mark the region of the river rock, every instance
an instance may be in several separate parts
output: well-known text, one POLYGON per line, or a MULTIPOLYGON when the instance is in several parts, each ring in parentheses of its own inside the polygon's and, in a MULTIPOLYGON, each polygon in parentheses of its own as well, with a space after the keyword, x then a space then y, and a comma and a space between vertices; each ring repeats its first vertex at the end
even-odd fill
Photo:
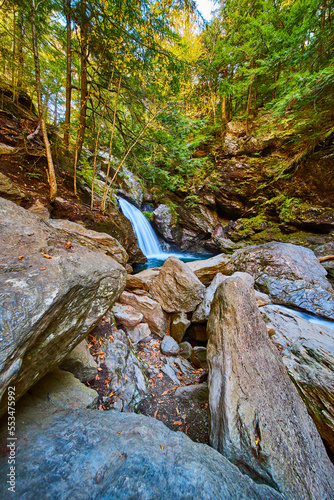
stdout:
POLYGON ((86 229, 84 226, 71 221, 59 219, 52 219, 48 222, 54 227, 70 234, 74 234, 80 237, 80 240, 88 244, 92 244, 93 248, 97 248, 107 255, 113 257, 116 261, 125 266, 128 260, 128 254, 119 242, 114 238, 108 234, 94 231, 86 229))
POLYGON ((217 288, 227 277, 221 273, 218 273, 214 278, 210 285, 205 291, 204 299, 197 307, 192 317, 192 323, 200 323, 207 322, 209 315, 212 301, 214 297, 215 292, 217 288))
POLYGON ((140 272, 134 275, 127 275, 126 290, 144 289, 143 290, 149 291, 151 285, 153 281, 159 274, 161 268, 151 268, 140 272))
POLYGON ((233 257, 223 254, 221 254, 205 260, 197 260, 186 264, 195 274, 203 284, 207 285, 211 283, 216 274, 221 273, 227 275, 231 274, 234 270, 233 257))
POLYGON ((192 351, 192 347, 190 343, 186 341, 179 343, 180 350, 179 355, 185 359, 189 359, 191 356, 192 351))
POLYGON ((109 403, 109 407, 121 411, 135 411, 138 405, 146 395, 148 391, 146 372, 146 368, 143 362, 136 356, 131 347, 129 339, 124 331, 114 329, 112 335, 113 339, 109 337, 104 339, 106 343, 101 345, 101 349, 105 354, 103 359, 98 358, 98 362, 105 365, 111 380, 107 386, 109 391, 113 392, 113 401, 109 403))
POLYGON ((271 303, 271 301, 268 295, 264 293, 257 291, 255 291, 255 297, 258 307, 262 307, 271 303))
POLYGON ((333 498, 334 478, 334 467, 330 462, 318 432, 286 370, 277 350, 268 337, 266 326, 257 307, 253 291, 239 278, 230 278, 220 285, 216 292, 208 322, 209 340, 208 345, 210 422, 210 441, 213 447, 218 450, 245 472, 260 481, 272 485, 288 498, 294 499, 301 498, 315 499, 324 498, 333 498))
POLYGON ((175 392, 175 397, 179 399, 191 401, 197 403, 201 403, 208 400, 209 396, 208 386, 206 382, 202 384, 192 385, 180 387, 177 388, 175 392))
POLYGON ((160 349, 163 354, 167 355, 174 356, 178 354, 180 349, 178 343, 170 336, 166 335, 163 339, 160 345, 160 349))
POLYGON ((48 209, 40 200, 36 200, 35 202, 28 210, 43 219, 50 219, 50 213, 48 209))
POLYGON ((24 197, 19 188, 13 184, 13 183, 9 177, 0 172, 0 195, 1 197, 12 201, 19 205, 24 197))
POLYGON ((269 294, 274 302, 286 305, 295 306, 310 312, 334 319, 334 293, 332 287, 326 278, 326 272, 320 264, 317 258, 311 250, 300 246, 284 243, 271 242, 263 245, 247 247, 236 251, 233 256, 235 268, 239 270, 248 272, 254 276, 256 284, 262 292, 269 294))
POLYGON ((143 319, 143 314, 135 310, 132 306, 128 305, 124 305, 119 303, 115 303, 111 310, 111 311, 115 318, 117 324, 120 324, 126 328, 130 328, 134 327, 140 323, 143 319))
MULTIPOLYGON (((0 241, 0 329, 1 333, 0 374, 1 397, 4 394, 8 385, 15 385, 17 399, 44 375, 57 366, 78 343, 100 320, 117 299, 125 286, 125 269, 114 260, 100 252, 94 252, 74 241, 70 250, 65 245, 68 239, 64 233, 51 227, 47 222, 9 201, 0 198, 0 218, 1 222, 0 241)), ((0 408, 1 413, 6 410, 7 403, 3 401, 0 408)))
POLYGON ((181 313, 177 313, 173 314, 172 318, 171 327, 171 337, 176 340, 176 342, 180 343, 181 342, 186 331, 188 327, 191 323, 187 318, 187 316, 185 312, 179 312, 181 313))
POLYGON ((271 339, 277 347, 290 377, 297 387, 300 394, 322 437, 334 452, 334 331, 323 325, 312 323, 298 316, 292 311, 272 305, 261 308, 261 312, 267 325, 275 330, 274 334, 271 339))
POLYGON ((146 295, 138 295, 134 293, 128 292, 123 292, 119 300, 122 304, 126 304, 132 306, 136 311, 140 312, 143 316, 144 321, 149 325, 151 331, 162 337, 164 336, 167 330, 167 317, 166 313, 162 310, 161 305, 156 301, 146 295))
MULTIPOLYGON (((28 500, 39 498, 86 498, 89 491, 89 499, 107 498, 123 500, 133 498, 144 500, 156 498, 190 499, 199 498, 207 500, 225 499, 230 500, 284 500, 280 494, 267 486, 256 484, 216 451, 206 445, 193 442, 184 433, 170 431, 162 422, 146 416, 115 411, 107 412, 87 409, 75 410, 59 410, 55 413, 45 404, 38 404, 31 395, 17 411, 17 435, 20 448, 17 452, 16 483, 16 496, 28 500)), ((0 474, 5 478, 8 473, 8 456, 0 458, 0 474)), ((7 483, 3 480, 0 485, 0 494, 3 499, 11 498, 7 483)), ((1 439, 7 438, 7 425, 2 425, 1 439)))
POLYGON ((188 266, 175 257, 169 257, 163 265, 159 274, 155 279, 152 284, 150 291, 154 299, 158 301, 166 312, 186 312, 193 311, 202 300, 204 296, 204 292, 205 288, 188 266))
POLYGON ((95 378, 98 373, 97 365, 93 357, 90 353, 87 340, 84 339, 65 357, 60 365, 60 369, 70 372, 78 379, 83 383, 91 380, 95 378))
POLYGON ((207 368, 207 349, 204 347, 200 346, 196 346, 192 349, 191 358, 190 357, 191 361, 197 368, 207 368))
POLYGON ((172 211, 171 207, 165 204, 161 204, 154 210, 152 219, 158 231, 161 235, 166 241, 174 243, 179 241, 180 233, 180 229, 177 223, 177 214, 172 211))
POLYGON ((152 339, 151 338, 151 332, 148 324, 146 323, 141 323, 132 328, 128 328, 127 330, 127 334, 130 339, 131 339, 132 343, 136 344, 139 342, 143 341, 147 342, 152 339))
POLYGON ((64 409, 75 409, 88 407, 95 408, 98 400, 98 393, 94 390, 80 382, 74 375, 66 371, 57 368, 46 375, 40 380, 29 390, 29 394, 37 398, 47 404, 64 409))

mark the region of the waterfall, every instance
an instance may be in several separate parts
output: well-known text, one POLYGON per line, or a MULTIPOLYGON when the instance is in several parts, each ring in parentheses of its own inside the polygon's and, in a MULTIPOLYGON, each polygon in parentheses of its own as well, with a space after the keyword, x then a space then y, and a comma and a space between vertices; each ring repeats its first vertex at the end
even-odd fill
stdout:
POLYGON ((163 254, 163 251, 161 247, 157 237, 154 231, 149 222, 139 209, 124 199, 119 197, 118 199, 120 207, 123 213, 130 221, 132 225, 138 241, 138 245, 144 254, 148 257, 157 256, 163 254))

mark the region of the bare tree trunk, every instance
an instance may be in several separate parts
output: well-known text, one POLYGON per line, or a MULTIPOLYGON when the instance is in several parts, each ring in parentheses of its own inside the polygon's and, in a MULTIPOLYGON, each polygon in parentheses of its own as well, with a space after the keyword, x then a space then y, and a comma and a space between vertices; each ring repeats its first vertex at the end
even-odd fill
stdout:
POLYGON ((114 109, 113 121, 111 135, 109 145, 108 163, 105 183, 103 195, 101 203, 101 212, 103 213, 105 210, 106 199, 108 191, 108 182, 110 171, 111 162, 112 150, 113 137, 114 133, 118 102, 121 84, 123 74, 124 66, 123 64, 123 66, 122 73, 121 73, 118 86, 116 99, 114 109))
POLYGON ((93 209, 94 201, 94 186, 96 171, 96 165, 97 153, 98 149, 99 137, 106 108, 107 100, 108 95, 111 88, 114 72, 114 66, 113 69, 112 73, 108 87, 107 94, 104 104, 100 121, 99 125, 96 139, 95 144, 94 154, 93 171, 91 190, 91 210, 93 209))
POLYGON ((65 154, 68 152, 69 146, 70 123, 71 109, 71 61, 72 57, 71 46, 71 0, 66 0, 66 15, 67 25, 66 29, 67 35, 67 42, 66 57, 67 61, 66 94, 66 105, 64 127, 63 150, 65 154))
POLYGON ((52 156, 50 144, 48 138, 46 125, 44 115, 43 109, 41 88, 40 73, 40 67, 38 50, 37 43, 35 20, 36 20, 35 11, 35 0, 30 0, 31 13, 31 21, 32 41, 35 64, 36 91, 38 103, 39 118, 44 142, 48 166, 48 179, 50 187, 50 202, 53 202, 55 200, 57 193, 57 185, 52 156))
POLYGON ((79 125, 78 135, 76 145, 74 168, 74 194, 77 195, 76 182, 76 171, 78 162, 80 158, 82 148, 84 139, 86 124, 87 105, 88 101, 87 66, 88 52, 87 54, 88 44, 88 21, 86 9, 86 0, 81 0, 81 24, 80 28, 81 48, 81 69, 80 73, 81 81, 81 93, 80 102, 79 125))
POLYGON ((124 154, 116 170, 109 186, 108 188, 107 183, 107 179, 106 177, 105 186, 105 190, 106 190, 103 196, 104 200, 104 205, 102 199, 101 206, 101 213, 104 213, 105 207, 105 200, 108 193, 117 175, 124 163, 127 157, 133 148, 137 143, 144 133, 150 124, 167 106, 164 106, 164 107, 157 111, 145 125, 138 135, 134 141, 128 148, 124 154))
POLYGON ((17 47, 18 59, 17 82, 17 83, 18 97, 23 86, 23 69, 24 65, 23 44, 23 17, 22 8, 20 7, 18 11, 17 22, 18 43, 17 47))
POLYGON ((13 43, 12 64, 12 80, 13 100, 15 103, 16 99, 16 94, 15 79, 16 67, 15 69, 16 55, 16 11, 14 6, 13 8, 13 43))

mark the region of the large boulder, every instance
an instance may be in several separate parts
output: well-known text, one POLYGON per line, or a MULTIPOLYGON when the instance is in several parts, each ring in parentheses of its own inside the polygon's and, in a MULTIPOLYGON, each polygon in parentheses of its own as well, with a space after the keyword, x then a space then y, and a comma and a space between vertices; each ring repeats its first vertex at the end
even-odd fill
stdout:
POLYGON ((165 204, 161 204, 153 211, 153 220, 154 224, 158 231, 161 235, 166 241, 174 243, 179 241, 181 231, 177 223, 177 214, 173 211, 172 211, 171 207, 165 204))
POLYGON ((161 305, 156 301, 147 295, 139 295, 134 293, 128 292, 123 292, 119 300, 122 304, 126 304, 132 306, 135 310, 143 315, 143 319, 150 327, 151 331, 162 337, 164 336, 167 330, 168 323, 167 322, 167 315, 162 309, 161 305))
POLYGON ((193 314, 192 319, 192 323, 202 323, 207 322, 215 292, 218 287, 227 277, 221 273, 218 273, 213 280, 210 285, 206 288, 204 297, 203 301, 199 304, 193 314))
MULTIPOLYGON (((135 498, 139 500, 161 498, 217 500, 284 500, 278 492, 264 485, 259 485, 243 474, 223 456, 206 445, 193 442, 184 433, 170 431, 162 422, 146 416, 115 411, 106 412, 86 409, 67 411, 59 409, 54 415, 45 404, 41 405, 30 396, 25 398, 25 406, 17 409, 17 436, 20 446, 16 456, 16 497, 32 500, 37 497, 53 499, 68 498, 113 499, 125 499, 135 498)), ((9 484, 4 479, 0 485, 0 498, 9 499, 13 494, 8 490, 9 484)), ((9 471, 8 456, 0 458, 0 472, 5 479, 9 471)), ((1 428, 1 438, 5 440, 7 436, 7 421, 1 428)))
POLYGON ((40 400, 44 403, 54 407, 54 410, 60 409, 76 409, 88 407, 95 408, 98 400, 98 393, 94 390, 80 382, 74 375, 66 371, 57 368, 51 372, 48 373, 29 390, 29 394, 40 400))
MULTIPOLYGON (((13 183, 9 177, 0 172, 0 196, 4 198, 12 201, 19 205, 24 197, 19 188, 13 184, 13 183)), ((0 153, 1 155, 1 150, 0 153)))
POLYGON ((83 241, 88 245, 92 245, 92 248, 98 249, 107 255, 113 257, 116 261, 125 266, 128 260, 128 254, 119 242, 114 238, 108 234, 94 231, 86 229, 85 227, 72 221, 57 219, 51 219, 49 222, 52 226, 65 232, 79 236, 82 243, 83 241))
POLYGON ((232 256, 230 256, 223 254, 221 254, 205 260, 198 260, 187 263, 186 265, 190 268, 203 284, 209 285, 217 273, 221 273, 225 275, 229 275, 233 272, 234 268, 233 260, 232 256))
POLYGON ((151 286, 150 291, 151 295, 158 301, 166 312, 188 312, 193 311, 202 300, 204 296, 205 287, 203 285, 187 265, 175 257, 169 257, 165 262, 159 274, 154 280, 151 286))
MULTIPOLYGON (((0 219, 1 223, 0 240, 0 329, 1 333, 0 376, 1 398, 4 394, 8 385, 15 385, 17 399, 46 373, 58 365, 75 346, 99 321, 105 313, 115 302, 125 286, 125 269, 113 259, 99 252, 94 252, 81 245, 74 237, 70 248, 66 248, 68 238, 62 231, 54 229, 46 222, 9 201, 0 198, 0 219)), ((0 407, 0 413, 6 411, 7 403, 3 400, 0 407)))
POLYGON ((333 498, 334 478, 334 466, 330 463, 321 439, 314 424, 288 375, 277 350, 270 340, 252 291, 239 277, 227 279, 217 290, 212 306, 208 324, 209 339, 208 343, 210 423, 210 443, 246 473, 260 481, 273 486, 288 498, 306 498, 310 499, 333 498))
POLYGON ((131 274, 127 275, 126 290, 144 289, 143 290, 149 291, 151 285, 153 281, 159 273, 161 268, 150 268, 133 275, 131 274))
POLYGON ((90 352, 87 340, 85 339, 77 345, 63 360, 60 366, 61 369, 71 372, 72 374, 82 382, 86 382, 91 380, 95 378, 98 373, 97 365, 93 357, 90 352))
POLYGON ((111 311, 115 318, 117 324, 120 324, 126 328, 132 328, 139 324, 143 319, 143 314, 136 310, 132 307, 128 305, 124 305, 119 303, 117 303, 112 307, 111 311))
POLYGON ((103 359, 98 358, 99 365, 105 365, 110 380, 107 385, 109 396, 113 398, 108 401, 109 408, 116 409, 120 411, 135 411, 138 405, 146 395, 148 391, 146 369, 143 362, 137 357, 133 351, 128 337, 124 331, 114 329, 111 337, 105 338, 100 350, 104 353, 103 359))
POLYGON ((294 382, 316 425, 320 434, 334 452, 334 330, 323 325, 312 323, 298 316, 293 312, 279 306, 264 306, 261 310, 264 320, 269 328, 273 328, 275 332, 271 339, 277 347, 281 355, 290 377, 294 382))
POLYGON ((181 313, 177 313, 173 314, 171 322, 171 337, 179 343, 181 342, 188 327, 191 323, 187 318, 187 316, 185 312, 179 312, 181 313))
POLYGON ((253 275, 257 286, 264 292, 269 294, 275 303, 296 306, 310 312, 334 319, 334 290, 326 278, 326 272, 320 264, 318 259, 311 250, 300 246, 284 243, 272 242, 263 245, 246 247, 235 252, 233 256, 235 268, 240 271, 245 271, 253 275))

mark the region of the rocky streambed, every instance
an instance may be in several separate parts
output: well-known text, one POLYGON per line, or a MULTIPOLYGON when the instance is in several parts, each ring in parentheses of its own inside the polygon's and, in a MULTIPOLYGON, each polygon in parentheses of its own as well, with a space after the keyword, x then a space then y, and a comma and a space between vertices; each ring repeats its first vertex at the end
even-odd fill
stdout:
MULTIPOLYGON (((0 321, 1 333, 0 376, 2 393, 1 450, 0 471, 3 478, 10 472, 8 438, 7 387, 16 387, 15 466, 15 490, 21 498, 32 499, 38 494, 46 498, 150 498, 315 499, 334 499, 334 469, 327 453, 334 450, 334 334, 332 329, 309 322, 276 304, 291 306, 320 315, 330 321, 334 319, 334 292, 318 259, 311 250, 295 245, 275 242, 240 249, 230 255, 222 254, 207 260, 185 264, 175 257, 168 258, 163 266, 132 275, 126 273, 127 253, 113 238, 55 221, 45 221, 8 201, 0 199, 1 223, 1 256, 0 321)), ((0 487, 2 498, 10 498, 9 484, 3 481, 0 487)))

